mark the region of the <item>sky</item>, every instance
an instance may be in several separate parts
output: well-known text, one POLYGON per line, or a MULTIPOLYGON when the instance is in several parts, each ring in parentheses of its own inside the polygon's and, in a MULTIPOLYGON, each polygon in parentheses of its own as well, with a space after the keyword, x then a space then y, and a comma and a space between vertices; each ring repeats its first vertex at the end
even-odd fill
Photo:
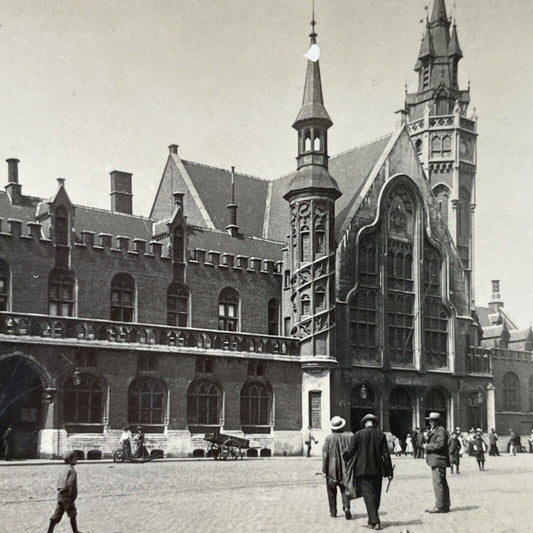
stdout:
MULTIPOLYGON (((116 169, 133 173, 134 213, 148 216, 171 143, 178 144, 181 158, 226 168, 233 165, 241 172, 271 179, 295 170, 296 134, 291 127, 301 104, 312 0, 23 0, 19 2, 0 0, 0 158, 19 157, 23 193, 49 198, 56 191, 58 177, 64 178, 73 203, 109 208, 109 171, 116 169)), ((464 57, 460 65, 459 82, 463 89, 471 82, 471 97, 478 116, 478 155, 475 257, 476 303, 485 306, 491 297, 490 279, 500 279, 505 308, 522 328, 533 322, 533 275, 533 236, 532 137, 533 34, 529 25, 533 19, 533 3, 529 0, 456 0, 455 16, 464 57)), ((334 122, 329 134, 329 148, 332 155, 390 133, 398 125, 396 111, 403 106, 405 83, 412 92, 418 80, 413 70, 422 34, 426 0, 316 0, 316 18, 325 105, 334 122)), ((452 0, 447 1, 448 12, 453 11, 452 0)))

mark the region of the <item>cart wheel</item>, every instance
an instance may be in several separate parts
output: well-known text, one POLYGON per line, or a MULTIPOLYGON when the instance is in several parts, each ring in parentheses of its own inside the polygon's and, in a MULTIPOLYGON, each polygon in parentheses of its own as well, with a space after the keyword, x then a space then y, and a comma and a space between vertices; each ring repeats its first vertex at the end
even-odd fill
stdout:
POLYGON ((118 449, 114 452, 113 456, 113 460, 115 463, 119 463, 124 462, 124 453, 122 449, 118 449))
POLYGON ((227 439, 222 446, 221 454, 221 458, 225 460, 225 459, 230 458, 235 460, 239 457, 240 453, 240 447, 238 442, 233 439, 227 439))

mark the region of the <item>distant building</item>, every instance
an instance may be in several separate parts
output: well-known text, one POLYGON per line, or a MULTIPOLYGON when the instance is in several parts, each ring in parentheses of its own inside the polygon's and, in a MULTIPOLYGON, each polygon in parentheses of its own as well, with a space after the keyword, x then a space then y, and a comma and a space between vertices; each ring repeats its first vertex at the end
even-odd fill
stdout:
MULTIPOLYGON (((247 437, 255 454, 301 454, 307 426, 323 442, 331 414, 346 416, 353 430, 367 411, 380 415, 384 429, 403 437, 416 426, 424 426, 428 411, 440 411, 448 427, 494 426, 496 413, 490 349, 482 347, 482 331, 473 308, 473 231, 477 118, 468 115, 469 90, 458 89, 458 63, 462 56, 455 25, 451 26, 443 0, 435 0, 415 67, 419 77, 418 91, 407 95, 400 128, 390 135, 330 158, 327 136, 332 123, 324 103, 318 62, 308 61, 302 106, 293 125, 298 138, 297 171, 272 182, 182 159, 177 145, 171 145, 149 218, 132 215, 131 173, 111 171, 111 210, 103 210, 72 204, 63 179, 49 200, 23 195, 17 159, 8 159, 8 185, 0 197, 0 433, 7 424, 16 424, 15 447, 18 456, 59 456, 67 449, 78 449, 92 456, 108 455, 116 448, 123 425, 141 426, 148 435, 147 445, 175 456, 197 456, 205 454, 204 432, 219 428, 225 433, 247 437)), ((312 21, 311 44, 317 42, 312 21)))

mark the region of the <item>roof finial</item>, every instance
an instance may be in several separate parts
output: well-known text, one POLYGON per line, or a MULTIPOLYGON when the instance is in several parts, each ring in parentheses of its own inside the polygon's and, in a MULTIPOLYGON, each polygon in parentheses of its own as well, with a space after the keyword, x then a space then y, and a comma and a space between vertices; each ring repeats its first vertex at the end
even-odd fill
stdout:
POLYGON ((315 27, 316 23, 315 18, 315 5, 314 0, 312 0, 312 19, 311 24, 312 30, 309 36, 310 36, 311 40, 311 44, 316 44, 316 39, 317 35, 315 31, 315 27))

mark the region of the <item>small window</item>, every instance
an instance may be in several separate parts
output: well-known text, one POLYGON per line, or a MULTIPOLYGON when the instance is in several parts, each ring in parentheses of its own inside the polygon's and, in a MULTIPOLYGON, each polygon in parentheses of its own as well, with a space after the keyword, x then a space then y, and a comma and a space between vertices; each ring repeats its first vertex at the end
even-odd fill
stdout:
POLYGON ((127 274, 118 274, 113 279, 111 283, 111 320, 116 321, 129 322, 133 322, 134 318, 135 302, 135 283, 132 277, 127 274))
POLYGON ((172 326, 187 327, 188 323, 189 293, 182 285, 174 283, 169 286, 167 293, 167 323, 172 326))
POLYGON ((74 289, 75 281, 73 273, 69 270, 58 267, 52 270, 49 276, 48 286, 49 296, 49 315, 54 316, 73 316, 74 304, 74 289))
POLYGON ((323 287, 317 287, 315 291, 315 307, 317 311, 320 311, 325 309, 326 305, 326 300, 325 295, 326 297, 325 288, 323 287))
POLYGON ((173 239, 172 243, 173 249, 173 258, 174 262, 184 262, 184 236, 183 227, 177 226, 173 232, 173 239))
POLYGON ((97 360, 96 353, 92 350, 84 351, 76 353, 75 358, 75 362, 77 367, 82 368, 93 368, 97 366, 97 360))
POLYGON ((320 226, 316 229, 315 234, 315 255, 318 256, 325 254, 325 233, 324 228, 320 226))
POLYGON ((158 361, 157 356, 151 355, 141 355, 139 358, 139 363, 138 367, 139 371, 143 371, 150 372, 157 371, 158 367, 158 361))
POLYGON ((310 303, 310 299, 308 295, 304 294, 301 298, 301 314, 302 316, 306 316, 310 315, 311 308, 310 303))
POLYGON ((0 260, 0 311, 7 311, 9 303, 10 283, 10 277, 9 266, 4 261, 0 260))
POLYGON ((219 330, 234 331, 238 331, 239 325, 239 297, 237 291, 231 288, 226 288, 220 293, 219 300, 219 330))
POLYGON ((214 366, 213 359, 211 358, 200 357, 196 359, 196 373, 205 374, 212 374, 214 366))
POLYGON ((268 304, 268 335, 279 335, 279 307, 278 303, 276 299, 271 299, 268 304))
POLYGON ((310 237, 309 229, 307 227, 303 227, 301 231, 300 238, 300 262, 307 262, 311 260, 310 237))
POLYGON ((309 394, 309 426, 312 428, 321 428, 321 391, 310 391, 309 394))

